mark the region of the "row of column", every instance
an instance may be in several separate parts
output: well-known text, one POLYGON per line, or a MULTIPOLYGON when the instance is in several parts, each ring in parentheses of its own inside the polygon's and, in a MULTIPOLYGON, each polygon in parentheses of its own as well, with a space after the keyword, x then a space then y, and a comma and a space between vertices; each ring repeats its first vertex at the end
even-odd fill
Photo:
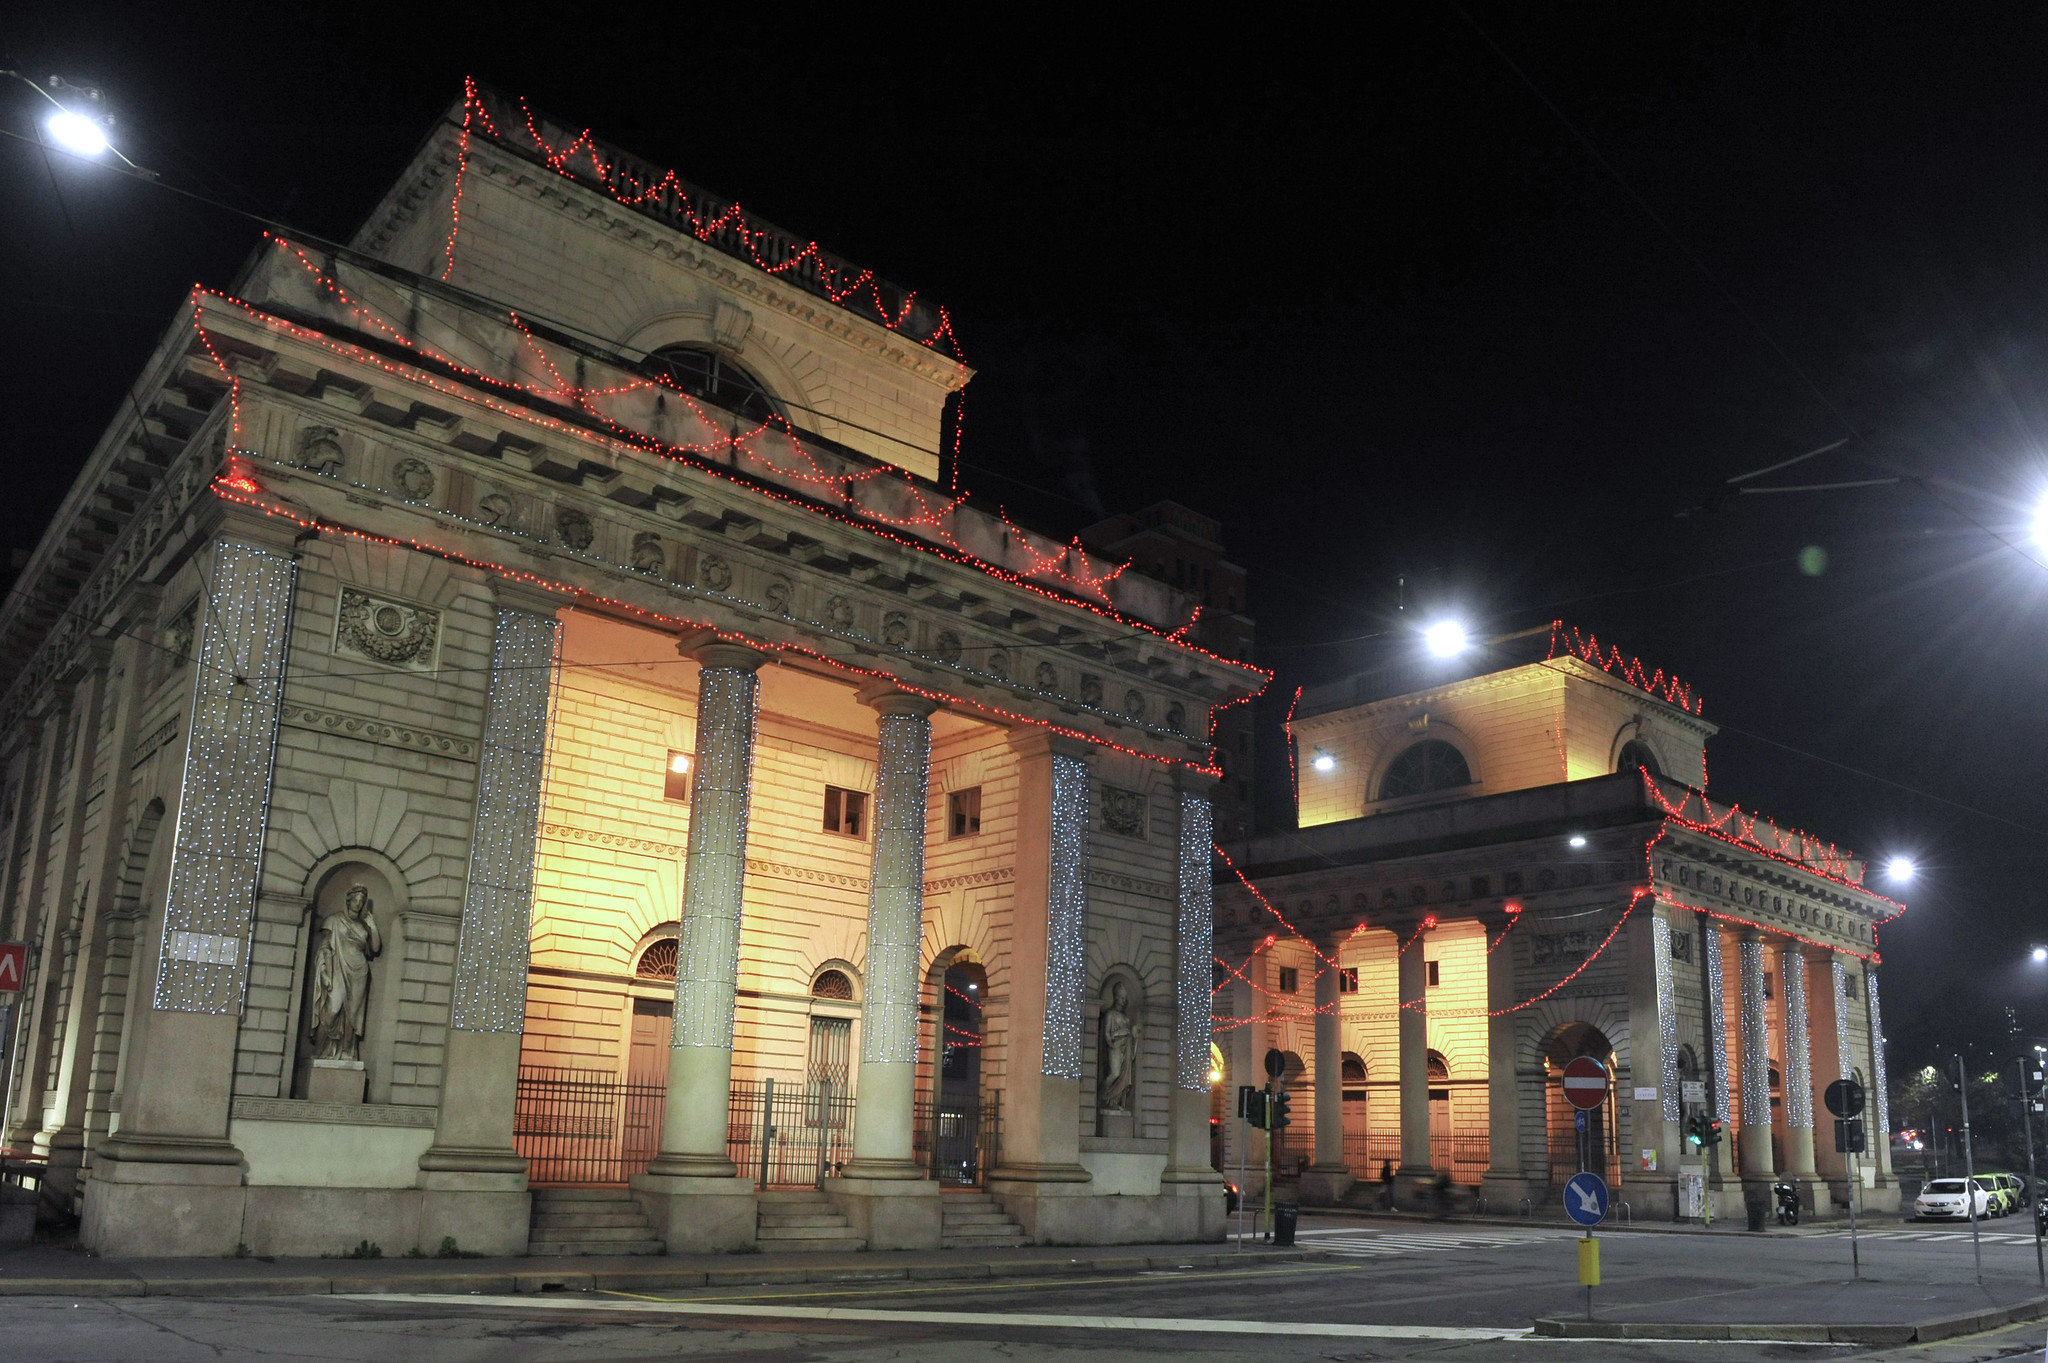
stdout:
POLYGON ((1701 926, 1712 1110, 1724 1123, 1739 1118, 1733 1150, 1725 1142, 1718 1153, 1721 1176, 1760 1179, 1782 1174, 1795 1180, 1846 1176, 1846 1157, 1833 1150, 1832 1116, 1826 1117, 1827 1140, 1816 1142, 1816 1093, 1835 1079, 1861 1076, 1868 1100, 1863 1115, 1866 1138, 1865 1161, 1882 1183, 1891 1175, 1881 1020, 1875 967, 1863 963, 1861 1001, 1867 1010, 1863 1048, 1852 1046, 1851 1011, 1859 1000, 1850 979, 1851 966, 1841 953, 1755 929, 1742 929, 1734 943, 1737 962, 1736 995, 1731 1008, 1724 992, 1723 931, 1703 916, 1701 926), (1779 1114, 1773 1115, 1769 1080, 1773 1023, 1769 978, 1779 981, 1779 1032, 1783 1040, 1779 1114), (1772 1140, 1782 1126, 1784 1167, 1780 1169, 1772 1140), (1727 1035, 1730 1012, 1734 1017, 1733 1045, 1727 1035))
MULTIPOLYGON (((1429 1120, 1427 957, 1419 936, 1397 956, 1400 1178, 1404 1185, 1426 1184, 1435 1178, 1429 1120)), ((1307 1172, 1304 1195, 1338 1196, 1351 1177, 1344 1153, 1342 1073, 1343 1044, 1339 971, 1332 967, 1318 970, 1315 981, 1313 1162, 1307 1172)), ((1504 949, 1487 953, 1488 1056, 1490 1157, 1487 1179, 1518 1179, 1522 1176, 1515 1117, 1515 1015, 1500 1012, 1516 1002, 1512 953, 1504 949)), ((1334 960, 1341 938, 1315 945, 1327 960, 1334 960)), ((1488 937, 1497 936, 1508 924, 1487 921, 1488 937)))

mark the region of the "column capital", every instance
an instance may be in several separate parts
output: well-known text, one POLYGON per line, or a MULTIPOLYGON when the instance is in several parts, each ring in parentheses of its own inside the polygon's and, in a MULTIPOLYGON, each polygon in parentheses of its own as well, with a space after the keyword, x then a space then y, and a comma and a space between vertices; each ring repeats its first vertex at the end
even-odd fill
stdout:
POLYGON ((695 629, 678 636, 677 651, 679 655, 697 662, 703 667, 722 667, 754 672, 771 660, 768 654, 743 642, 723 638, 711 629, 695 629))
POLYGON ((493 575, 489 580, 489 585, 498 608, 516 610, 553 619, 561 607, 568 604, 561 595, 529 583, 500 575, 493 575))
POLYGON ((876 711, 880 717, 903 716, 927 718, 941 707, 939 702, 926 696, 904 690, 885 680, 874 682, 856 692, 856 699, 862 704, 876 711))
POLYGON ((1007 736, 1007 743, 1014 752, 1023 757, 1042 755, 1066 756, 1076 758, 1085 758, 1093 751, 1092 746, 1084 741, 1035 726, 1012 729, 1007 736))

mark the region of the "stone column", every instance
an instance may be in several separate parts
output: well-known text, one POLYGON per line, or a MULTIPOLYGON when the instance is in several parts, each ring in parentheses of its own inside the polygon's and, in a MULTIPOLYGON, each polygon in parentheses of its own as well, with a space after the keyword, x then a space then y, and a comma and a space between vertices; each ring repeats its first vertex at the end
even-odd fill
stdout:
POLYGON ((53 855, 50 828, 58 820, 69 717, 76 703, 71 686, 55 683, 35 702, 38 737, 24 782, 21 838, 6 860, 14 864, 9 889, 12 912, 8 938, 28 944, 22 991, 14 996, 7 1070, 0 1083, 6 1094, 4 1109, 0 1109, 0 1146, 25 1146, 40 1125, 40 1082, 32 1060, 40 1048, 43 1001, 54 988, 56 975, 49 961, 58 936, 43 888, 46 872, 53 855))
POLYGON ((1079 1090, 1083 1025, 1090 780, 1086 745, 1039 728, 1014 730, 1009 740, 1018 762, 1018 804, 1007 1052, 1010 1058, 1004 1094, 1001 1160, 989 1184, 1035 1242, 1084 1242, 1089 1234, 1086 1196, 1091 1176, 1079 1159, 1079 1090))
POLYGON ((755 1244, 756 1192, 727 1155, 727 1130, 753 749, 757 714, 758 670, 767 658, 756 650, 707 637, 686 641, 683 649, 699 663, 696 767, 687 843, 672 1040, 661 1152, 632 1184, 673 1253, 687 1249, 726 1250, 755 1244))
MULTIPOLYGON (((1734 1175, 1732 1071, 1727 1022, 1728 1018, 1723 937, 1713 919, 1705 914, 1698 914, 1702 966, 1707 1059, 1708 1108, 1711 1119, 1721 1122, 1724 1138, 1711 1154, 1708 1178, 1710 1188, 1722 1188, 1734 1175)), ((1715 1215, 1729 1215, 1729 1208, 1716 1202, 1715 1215)))
POLYGON ((940 1238, 939 1186, 912 1157, 919 1024, 924 859, 928 819, 928 773, 934 701, 885 686, 864 692, 860 698, 878 713, 878 764, 870 829, 872 868, 853 1155, 842 1177, 827 1179, 826 1188, 870 1249, 939 1248, 940 1238))
POLYGON ((1213 808, 1206 783, 1182 773, 1179 795, 1175 1000, 1175 1067, 1168 1165, 1161 1177, 1162 1193, 1178 1198, 1174 1215, 1176 1235, 1201 1241, 1222 1236, 1225 1220, 1224 1176, 1210 1165, 1209 1124, 1212 1088, 1209 1075, 1214 1026, 1214 954, 1213 808))
POLYGON ((553 599, 498 581, 496 615, 469 867, 458 943, 442 1093, 434 1143, 420 1158, 421 1244, 432 1245, 451 1235, 464 1248, 495 1254, 524 1253, 531 1213, 524 1158, 513 1147, 520 1050, 525 1018, 534 870, 558 634, 553 599))
POLYGON ((1314 1060, 1314 1162, 1299 1180, 1299 1197, 1309 1205, 1334 1205, 1354 1180, 1344 1160, 1342 1101, 1342 1019, 1339 1011, 1342 997, 1336 960, 1337 939, 1313 944, 1329 959, 1319 961, 1315 981, 1314 1060))
MULTIPOLYGON (((1789 938, 1780 942, 1778 974, 1782 982, 1785 1024, 1784 1037, 1783 1111, 1786 1128, 1785 1147, 1788 1177, 1809 1183, 1817 1177, 1815 1162, 1815 1090, 1811 1052, 1811 1023, 1807 991, 1807 966, 1802 946, 1789 938)), ((1821 1215, 1828 1211, 1825 1193, 1813 1198, 1809 1209, 1821 1215)))
POLYGON ((166 825, 175 829, 161 928, 149 946, 154 980, 140 980, 125 1072, 120 1133, 101 1144, 80 1239, 95 1252, 115 1254, 211 1254, 232 1251, 242 1234, 242 1153, 228 1138, 237 1028, 248 972, 256 893, 270 805, 270 782, 287 661, 297 566, 288 524, 220 512, 230 536, 214 539, 198 623, 186 744, 176 808, 166 812, 166 825))
MULTIPOLYGON (((44 1129, 37 1143, 50 1152, 50 1187, 62 1188, 67 1177, 74 1191, 84 1176, 89 1134, 86 1122, 87 1090, 94 1057, 103 981, 111 943, 110 922, 128 834, 129 776, 138 720, 140 663, 148 646, 134 634, 116 641, 106 669, 107 695, 100 701, 104 739, 80 749, 79 781, 97 789, 98 817, 89 821, 89 838, 80 844, 79 903, 74 929, 77 945, 61 1033, 61 1049, 53 1065, 57 1079, 46 1101, 44 1129), (92 759, 103 749, 105 762, 95 770, 92 759)), ((153 623, 154 593, 146 597, 153 623)), ((136 624, 131 601, 126 623, 136 624)))
POLYGON ((1738 941, 1739 964, 1741 1085, 1740 1172, 1746 1183, 1770 1179, 1775 1175, 1768 1079, 1768 1023, 1765 990, 1765 945, 1760 934, 1746 930, 1738 941))
POLYGON ((1505 1011, 1519 1002, 1512 937, 1501 937, 1508 924, 1488 922, 1489 941, 1494 942, 1487 959, 1489 1161, 1482 1188, 1495 1214, 1519 1209, 1520 1200, 1532 1192, 1524 1172, 1519 1139, 1517 1028, 1521 1013, 1505 1011))
POLYGON ((1433 1180, 1429 1119, 1428 1086, 1426 931, 1419 928, 1399 956, 1397 973, 1400 1010, 1398 1023, 1401 1160, 1398 1172, 1398 1196, 1410 1205, 1425 1205, 1428 1186, 1433 1180))
POLYGON ((1877 1190, 1888 1190, 1890 1209, 1896 1209, 1897 1193, 1893 1183, 1889 1134, 1888 1080, 1877 972, 1874 963, 1865 962, 1864 976, 1871 1055, 1870 1080, 1866 1086, 1868 1095, 1865 1114, 1867 1159, 1875 1168, 1873 1205, 1887 1201, 1877 1190))

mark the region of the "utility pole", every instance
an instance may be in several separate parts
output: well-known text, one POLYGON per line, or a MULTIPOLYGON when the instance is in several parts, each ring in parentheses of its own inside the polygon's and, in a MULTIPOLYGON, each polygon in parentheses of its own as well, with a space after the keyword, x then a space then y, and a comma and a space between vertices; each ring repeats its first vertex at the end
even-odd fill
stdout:
POLYGON ((1977 1284, 1982 1285, 1982 1275, 1980 1223, 1976 1207, 1977 1186, 1974 1181, 1974 1164, 1967 1094, 1967 1077, 1963 1055, 1957 1051, 1957 1069, 1962 1130, 1966 1170, 1965 1207, 1970 1218, 1977 1284))
POLYGON ((2028 1085, 2029 1060, 2023 1055, 2019 1061, 2020 1086, 2023 1129, 2027 1150, 2029 1200, 2035 1204, 2037 1283, 2048 1287, 2048 1263, 2044 1263, 2043 1231, 2044 1223, 2038 1211, 2041 1193, 2036 1174, 2035 1150, 2031 1124, 2032 1099, 2028 1085))

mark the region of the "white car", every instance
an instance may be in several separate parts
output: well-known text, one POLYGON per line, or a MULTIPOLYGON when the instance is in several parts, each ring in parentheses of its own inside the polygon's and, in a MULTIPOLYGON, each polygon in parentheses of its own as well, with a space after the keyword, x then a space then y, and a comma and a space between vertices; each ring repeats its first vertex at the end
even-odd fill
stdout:
POLYGON ((1966 1210, 1965 1180, 1960 1178, 1944 1178, 1928 1182, 1915 1200, 1913 1211, 1915 1220, 1963 1220, 1988 1216, 1993 1195, 1979 1182, 1972 1182, 1966 1210))

